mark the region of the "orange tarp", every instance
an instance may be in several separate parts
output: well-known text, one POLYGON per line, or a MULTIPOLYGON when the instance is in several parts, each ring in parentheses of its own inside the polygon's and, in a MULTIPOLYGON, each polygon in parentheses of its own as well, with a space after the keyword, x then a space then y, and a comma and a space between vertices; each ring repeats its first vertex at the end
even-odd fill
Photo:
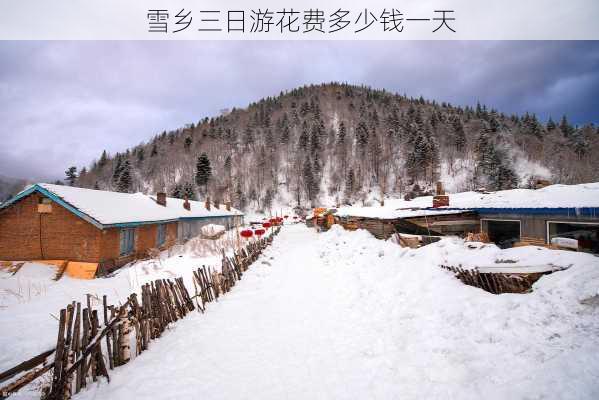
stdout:
MULTIPOLYGON (((69 277, 80 279, 94 279, 98 267, 98 263, 94 263, 78 262, 70 261, 67 265, 65 272, 69 277)), ((54 267, 60 268, 66 260, 35 260, 31 262, 56 266, 54 267)))
POLYGON ((94 279, 98 267, 98 263, 73 262, 69 262, 66 271, 65 271, 68 276, 79 279, 94 279))

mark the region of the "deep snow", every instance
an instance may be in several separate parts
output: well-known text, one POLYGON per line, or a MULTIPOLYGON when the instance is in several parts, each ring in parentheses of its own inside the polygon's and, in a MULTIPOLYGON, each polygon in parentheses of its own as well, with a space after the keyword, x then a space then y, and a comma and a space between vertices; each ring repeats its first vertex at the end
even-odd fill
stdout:
POLYGON ((209 306, 206 314, 195 314, 179 322, 137 359, 113 372, 111 383, 93 384, 77 397, 84 399, 167 399, 190 398, 215 399, 356 399, 488 398, 569 399, 595 399, 599 397, 599 266, 595 257, 585 255, 571 268, 542 278, 531 293, 494 295, 464 284, 435 265, 452 244, 445 240, 416 250, 400 248, 393 243, 376 240, 365 231, 347 232, 336 226, 327 233, 318 234, 301 224, 284 228, 278 237, 229 294, 209 306))
POLYGON ((93 307, 100 306, 103 294, 107 296, 110 305, 126 299, 132 292, 138 292, 143 284, 158 279, 168 279, 176 277, 183 277, 187 289, 193 291, 192 271, 203 265, 220 270, 221 264, 221 249, 225 248, 230 256, 233 248, 244 244, 238 237, 235 231, 229 231, 216 241, 195 237, 183 245, 177 245, 162 253, 160 257, 130 264, 116 271, 111 277, 91 280, 74 279, 65 275, 58 281, 53 281, 57 270, 52 266, 35 263, 26 263, 15 276, 0 270, 0 326, 2 330, 0 337, 0 372, 5 370, 56 345, 56 340, 59 310, 75 300, 85 304, 87 293, 92 295, 91 302, 93 307))

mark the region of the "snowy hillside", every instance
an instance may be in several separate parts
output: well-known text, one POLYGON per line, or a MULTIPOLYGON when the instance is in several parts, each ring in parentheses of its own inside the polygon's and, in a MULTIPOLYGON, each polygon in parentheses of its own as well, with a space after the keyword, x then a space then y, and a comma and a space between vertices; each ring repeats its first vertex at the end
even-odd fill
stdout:
POLYGON ((593 125, 574 127, 564 117, 557 121, 540 121, 533 115, 507 115, 481 104, 474 107, 458 107, 421 98, 417 99, 361 86, 331 83, 302 87, 260 100, 243 109, 235 109, 221 115, 194 121, 177 130, 160 133, 147 142, 113 155, 104 152, 72 178, 78 186, 122 191, 152 193, 164 190, 175 196, 203 197, 209 195, 217 201, 230 196, 236 207, 248 211, 268 211, 279 204, 284 207, 375 202, 383 197, 400 197, 428 192, 437 180, 442 180, 449 192, 465 191, 483 187, 494 190, 529 186, 534 178, 550 179, 553 183, 579 183, 599 180, 599 159, 593 156, 599 149, 599 133, 593 125))

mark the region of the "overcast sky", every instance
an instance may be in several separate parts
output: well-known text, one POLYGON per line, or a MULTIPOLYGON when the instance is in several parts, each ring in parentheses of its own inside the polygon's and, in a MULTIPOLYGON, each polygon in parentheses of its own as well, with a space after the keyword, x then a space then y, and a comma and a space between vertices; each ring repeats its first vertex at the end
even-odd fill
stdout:
POLYGON ((363 84, 396 92, 464 105, 472 105, 479 101, 506 113, 534 112, 544 120, 550 115, 557 120, 565 113, 574 124, 599 123, 599 42, 418 42, 414 41, 360 42, 196 42, 0 42, 0 175, 40 179, 62 178, 66 167, 87 165, 105 149, 113 153, 147 140, 163 130, 174 129, 207 116, 218 115, 220 109, 245 106, 250 102, 305 84, 335 81, 363 84))

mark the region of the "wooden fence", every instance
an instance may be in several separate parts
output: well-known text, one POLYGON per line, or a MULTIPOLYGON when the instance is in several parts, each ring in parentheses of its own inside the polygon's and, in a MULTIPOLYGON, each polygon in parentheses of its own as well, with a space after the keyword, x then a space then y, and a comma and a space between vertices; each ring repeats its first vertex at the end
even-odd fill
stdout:
POLYGON ((132 293, 122 305, 108 305, 107 295, 103 297, 101 317, 98 310, 92 308, 89 294, 85 309, 79 302, 74 302, 60 311, 59 326, 56 347, 40 354, 0 374, 0 383, 12 380, 0 388, 0 399, 4 399, 45 374, 51 375, 51 382, 42 386, 42 399, 52 400, 69 399, 73 393, 77 393, 89 383, 97 381, 98 377, 104 377, 110 382, 109 371, 130 361, 133 351, 137 355, 148 349, 149 342, 160 337, 167 327, 195 310, 205 313, 207 303, 214 301, 231 289, 279 232, 279 227, 268 237, 252 242, 231 257, 227 257, 223 252, 221 273, 204 266, 193 272, 194 296, 190 295, 181 277, 173 279, 160 279, 142 286, 140 298, 137 293, 132 293))
POLYGON ((494 294, 509 293, 525 293, 530 291, 532 286, 540 277, 547 273, 528 273, 524 274, 508 273, 482 273, 475 269, 464 269, 460 266, 458 267, 441 265, 441 267, 454 273, 457 278, 461 280, 464 284, 477 287, 494 294))

